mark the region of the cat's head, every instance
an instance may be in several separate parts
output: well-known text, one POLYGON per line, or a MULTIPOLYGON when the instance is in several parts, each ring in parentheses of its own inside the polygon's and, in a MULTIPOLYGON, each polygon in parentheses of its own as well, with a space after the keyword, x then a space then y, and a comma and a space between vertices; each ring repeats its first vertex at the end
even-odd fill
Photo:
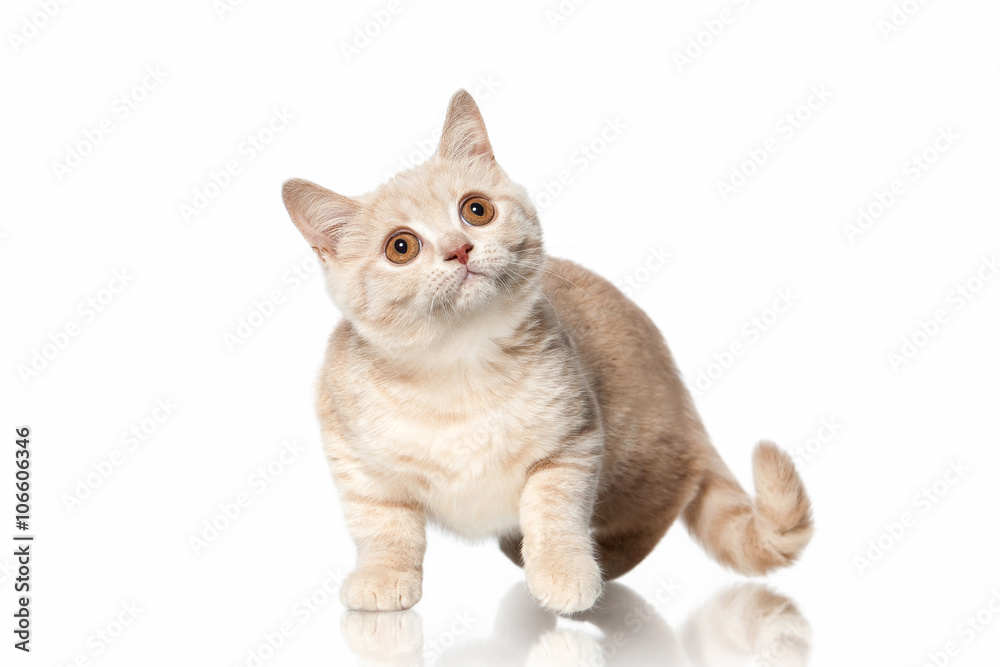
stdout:
POLYGON ((462 89, 451 100, 438 150, 427 162, 400 174, 371 192, 355 198, 343 196, 303 179, 291 179, 284 184, 282 196, 291 219, 319 256, 331 296, 344 315, 366 336, 400 344, 416 343, 462 326, 499 331, 539 296, 539 272, 544 259, 538 215, 523 187, 511 181, 496 162, 482 117, 472 96, 462 89))

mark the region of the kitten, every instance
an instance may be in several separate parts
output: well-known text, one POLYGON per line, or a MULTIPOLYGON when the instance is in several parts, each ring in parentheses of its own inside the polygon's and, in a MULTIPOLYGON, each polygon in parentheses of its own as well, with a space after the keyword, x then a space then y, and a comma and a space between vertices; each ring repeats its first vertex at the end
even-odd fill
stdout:
POLYGON ((525 570, 528 589, 543 606, 569 614, 590 608, 602 593, 602 583, 628 572, 653 549, 677 516, 716 560, 744 574, 761 574, 794 562, 812 535, 810 504, 790 457, 768 441, 754 451, 756 500, 747 495, 713 448, 659 331, 649 318, 609 282, 578 265, 545 255, 538 216, 524 188, 510 180, 497 164, 480 111, 469 93, 460 90, 451 101, 438 151, 429 160, 360 197, 348 198, 301 179, 287 180, 281 193, 290 217, 320 258, 330 296, 345 316, 331 336, 317 390, 324 445, 357 553, 356 568, 343 584, 340 598, 349 609, 396 610, 412 607, 421 597, 426 521, 433 521, 467 538, 498 536, 502 551, 525 570))

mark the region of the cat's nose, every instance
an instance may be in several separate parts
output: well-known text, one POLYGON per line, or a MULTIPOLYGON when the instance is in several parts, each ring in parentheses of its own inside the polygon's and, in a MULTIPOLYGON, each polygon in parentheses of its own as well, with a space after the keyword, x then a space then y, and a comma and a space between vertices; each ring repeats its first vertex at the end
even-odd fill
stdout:
POLYGON ((463 265, 467 264, 468 260, 468 254, 472 251, 473 247, 470 243, 466 243, 458 247, 447 253, 446 257, 446 261, 457 259, 463 265))

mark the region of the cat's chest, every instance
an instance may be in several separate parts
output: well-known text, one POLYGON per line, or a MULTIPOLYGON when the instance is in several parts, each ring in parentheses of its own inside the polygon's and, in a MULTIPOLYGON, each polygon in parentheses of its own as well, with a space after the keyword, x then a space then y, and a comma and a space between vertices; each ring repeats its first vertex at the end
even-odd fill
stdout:
POLYGON ((364 430, 365 448, 370 454, 369 462, 378 467, 384 476, 407 488, 407 492, 420 499, 431 519, 471 538, 506 531, 516 526, 519 498, 528 468, 551 451, 557 444, 550 418, 541 407, 539 399, 514 388, 502 394, 486 392, 479 396, 457 396, 446 391, 423 393, 417 396, 402 392, 383 392, 369 402, 370 427, 364 430))

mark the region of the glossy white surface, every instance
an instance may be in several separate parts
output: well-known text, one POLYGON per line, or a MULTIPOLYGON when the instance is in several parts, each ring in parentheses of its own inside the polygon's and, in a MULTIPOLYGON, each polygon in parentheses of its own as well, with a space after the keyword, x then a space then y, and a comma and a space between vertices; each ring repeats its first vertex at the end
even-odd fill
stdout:
POLYGON ((342 50, 388 3, 242 2, 226 13, 210 0, 146 4, 113 0, 62 4, 50 19, 35 19, 47 4, 20 0, 4 4, 2 183, 0 218, 2 473, 0 592, 3 665, 572 665, 991 665, 1000 654, 999 407, 1000 282, 991 267, 1000 252, 997 206, 1000 51, 997 2, 841 2, 583 3, 553 28, 546 13, 561 4, 520 0, 499 4, 400 0, 399 11, 350 62, 342 50), (449 96, 462 85, 479 97, 499 161, 538 201, 550 252, 577 260, 624 286, 664 331, 720 452, 748 485, 752 444, 766 437, 795 452, 815 507, 817 535, 798 566, 751 584, 713 564, 677 525, 647 561, 612 588, 592 617, 559 620, 534 608, 518 571, 492 543, 471 545, 432 530, 421 602, 410 612, 376 617, 345 612, 337 600, 337 583, 354 559, 319 443, 310 387, 337 314, 326 298, 310 252, 288 220, 278 195, 281 181, 297 175, 353 195, 433 148, 449 96), (10 546, 13 428, 24 423, 33 428, 33 651, 25 656, 11 647, 14 565, 10 546), (675 63, 690 39, 708 44, 690 66, 675 63), (736 169, 749 173, 725 200, 718 188, 736 169), (901 27, 884 39, 879 26, 899 5, 901 27), (57 167, 71 151, 88 153, 67 173, 57 167), (35 20, 43 24, 15 50, 15 39, 35 20), (876 216, 858 227, 859 206, 876 216), (48 357, 23 379, 37 352, 48 357))

